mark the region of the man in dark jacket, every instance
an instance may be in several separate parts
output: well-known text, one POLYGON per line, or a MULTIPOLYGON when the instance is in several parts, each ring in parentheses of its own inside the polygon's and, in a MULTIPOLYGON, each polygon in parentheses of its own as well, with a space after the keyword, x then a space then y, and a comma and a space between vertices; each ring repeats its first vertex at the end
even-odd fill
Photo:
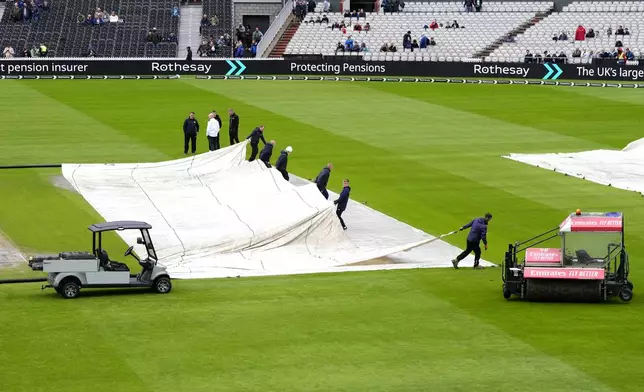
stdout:
POLYGON ((345 179, 343 182, 343 189, 338 199, 333 202, 336 206, 336 214, 339 219, 343 229, 346 230, 347 228, 343 219, 341 215, 346 209, 349 199, 351 189, 349 185, 349 179, 345 179))
POLYGON ((318 175, 315 180, 317 187, 325 198, 328 200, 329 196, 327 189, 327 187, 331 171, 333 167, 332 163, 328 163, 322 170, 318 175))
POLYGON ((258 145, 260 138, 266 146, 266 142, 263 135, 264 125, 260 125, 259 127, 256 127, 246 139, 250 139, 250 144, 252 149, 251 154, 249 161, 253 161, 257 157, 258 151, 258 145))
POLYGON ((460 228, 461 231, 467 228, 471 228, 468 235, 466 245, 466 249, 452 261, 454 268, 458 269, 458 263, 466 257, 473 251, 475 255, 474 268, 479 268, 479 261, 481 256, 480 241, 484 242, 485 250, 488 250, 487 234, 488 222, 492 219, 492 215, 490 213, 486 213, 484 217, 477 218, 460 228))
POLYGON ((289 155, 292 151, 292 146, 287 146, 286 149, 282 151, 276 162, 275 167, 283 176, 286 181, 289 181, 289 176, 287 170, 288 157, 289 155))
POLYGON ((215 110, 212 111, 212 112, 214 115, 215 121, 216 119, 219 124, 220 130, 222 126, 222 122, 221 118, 215 110))
POLYGON ((184 122, 183 126, 184 138, 184 154, 188 154, 189 145, 191 142, 191 151, 193 155, 196 151, 196 142, 197 134, 199 131, 199 124, 195 117, 195 113, 191 112, 188 117, 184 122))
POLYGON ((228 109, 229 119, 229 129, 230 145, 232 145, 236 143, 239 143, 238 133, 239 121, 239 116, 235 113, 233 109, 231 108, 232 109, 228 109))
POLYGON ((267 143, 260 153, 259 155, 259 159, 263 162, 264 162, 267 167, 267 168, 271 168, 270 159, 272 155, 273 149, 273 148, 276 143, 273 139, 268 143, 267 143))

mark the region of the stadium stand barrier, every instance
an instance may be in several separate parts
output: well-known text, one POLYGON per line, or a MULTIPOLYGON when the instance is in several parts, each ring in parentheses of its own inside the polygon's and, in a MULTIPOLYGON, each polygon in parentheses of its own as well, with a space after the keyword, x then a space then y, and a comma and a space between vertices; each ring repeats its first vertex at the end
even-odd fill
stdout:
POLYGON ((628 65, 613 61, 609 64, 550 64, 524 63, 406 62, 399 61, 385 62, 364 61, 359 59, 343 60, 338 59, 315 61, 279 59, 229 59, 197 60, 189 61, 173 59, 72 59, 35 59, 31 60, 17 59, 0 61, 0 78, 12 78, 29 75, 33 76, 56 75, 62 76, 109 75, 135 76, 140 75, 169 76, 176 75, 214 76, 236 77, 255 75, 278 75, 295 76, 318 75, 361 77, 382 77, 395 79, 399 77, 491 78, 538 79, 548 81, 555 81, 564 79, 579 80, 636 81, 644 80, 644 67, 638 64, 628 65))

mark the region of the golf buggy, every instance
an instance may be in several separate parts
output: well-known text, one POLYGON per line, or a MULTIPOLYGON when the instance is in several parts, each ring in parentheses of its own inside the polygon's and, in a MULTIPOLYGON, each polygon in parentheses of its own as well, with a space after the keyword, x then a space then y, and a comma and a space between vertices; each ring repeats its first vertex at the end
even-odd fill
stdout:
POLYGON ((55 255, 39 256, 30 258, 29 264, 32 269, 46 272, 48 285, 43 285, 42 289, 53 287, 59 294, 68 299, 78 297, 81 288, 107 288, 124 287, 153 288, 156 292, 164 294, 171 291, 172 283, 165 267, 158 264, 158 259, 149 232, 151 225, 145 222, 129 221, 116 221, 90 225, 88 229, 92 232, 93 239, 92 244, 93 253, 83 252, 65 252, 55 255), (134 246, 130 246, 124 253, 124 257, 130 256, 134 257, 142 268, 141 272, 133 275, 127 265, 110 259, 107 252, 102 248, 102 241, 103 233, 115 230, 139 230, 141 235, 137 240, 137 244, 144 246, 147 252, 147 257, 142 260, 134 251, 134 246))
POLYGON ((561 225, 526 241, 511 244, 505 255, 502 271, 504 298, 509 299, 514 295, 522 299, 542 301, 598 301, 607 299, 618 295, 621 300, 627 302, 631 300, 633 295, 633 284, 628 280, 629 262, 624 241, 624 222, 622 213, 582 213, 578 210, 566 218, 561 225), (536 246, 560 236, 562 245, 558 248, 536 248, 536 246), (519 255, 525 251, 524 257, 519 255))

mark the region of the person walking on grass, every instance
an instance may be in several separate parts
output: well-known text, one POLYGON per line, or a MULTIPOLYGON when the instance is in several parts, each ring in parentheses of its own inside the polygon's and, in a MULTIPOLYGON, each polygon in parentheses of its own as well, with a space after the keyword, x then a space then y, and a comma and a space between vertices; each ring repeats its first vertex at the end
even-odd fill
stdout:
POLYGON ((473 220, 459 229, 461 231, 469 227, 470 229, 466 242, 466 249, 454 259, 452 261, 454 268, 458 270, 458 263, 466 257, 473 251, 475 256, 474 263, 474 268, 476 269, 480 268, 479 263, 481 255, 480 242, 482 241, 486 250, 488 249, 487 232, 489 222, 492 218, 492 216, 488 211, 484 217, 480 217, 473 220))
POLYGON ((349 199, 351 188, 349 185, 349 180, 344 178, 343 183, 343 189, 341 193, 338 198, 333 202, 336 206, 336 214, 339 219, 342 226, 343 230, 347 230, 347 227, 342 217, 342 214, 346 209, 349 199))
POLYGON ((196 149, 196 143, 197 135, 199 131, 199 123, 195 117, 195 113, 191 112, 188 117, 184 122, 183 126, 184 138, 184 154, 188 154, 189 145, 191 142, 191 153, 195 155, 196 149))
POLYGON ((332 163, 328 163, 322 170, 318 175, 315 180, 316 185, 318 189, 328 201, 329 195, 327 189, 326 189, 328 184, 329 178, 333 167, 332 163))
POLYGON ((276 143, 273 139, 266 144, 262 150, 259 155, 259 159, 265 164, 267 168, 271 168, 270 159, 272 155, 273 149, 276 143))

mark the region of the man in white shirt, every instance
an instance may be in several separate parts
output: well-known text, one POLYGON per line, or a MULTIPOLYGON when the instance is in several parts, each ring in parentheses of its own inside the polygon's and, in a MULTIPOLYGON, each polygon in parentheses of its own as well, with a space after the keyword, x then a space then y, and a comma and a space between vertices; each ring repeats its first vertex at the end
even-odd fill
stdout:
POLYGON ((209 120, 207 126, 207 130, 206 134, 209 142, 209 150, 214 151, 220 148, 219 139, 219 135, 220 127, 219 123, 215 117, 215 113, 209 113, 209 120))
POLYGON ((119 18, 115 11, 112 11, 111 15, 109 17, 109 22, 113 22, 112 23, 120 21, 119 20, 119 18))

